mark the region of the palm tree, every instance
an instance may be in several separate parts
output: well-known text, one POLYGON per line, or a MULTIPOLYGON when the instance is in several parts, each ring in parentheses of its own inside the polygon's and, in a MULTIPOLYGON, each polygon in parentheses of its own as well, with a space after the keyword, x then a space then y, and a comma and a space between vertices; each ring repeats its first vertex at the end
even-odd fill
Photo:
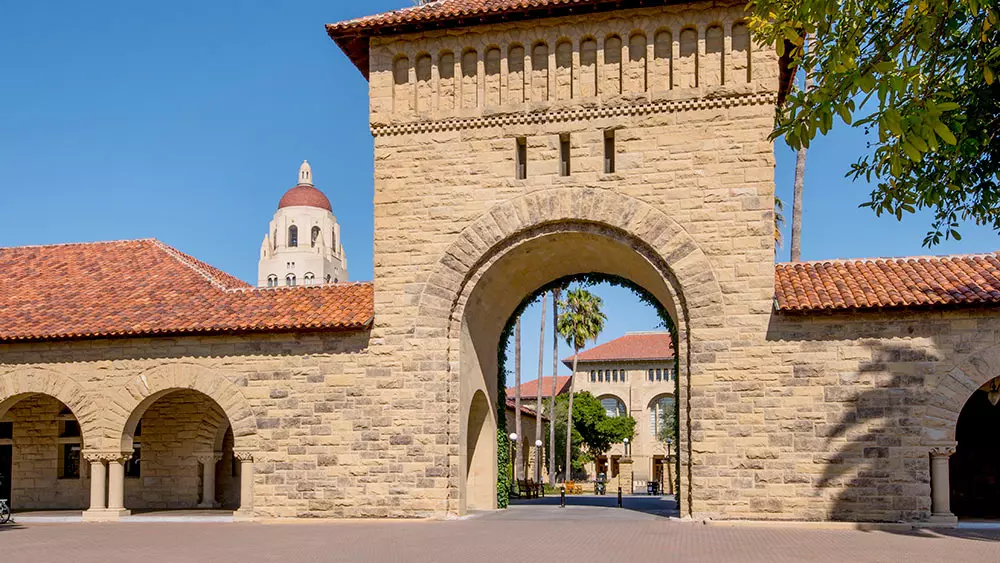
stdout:
MULTIPOLYGON (((798 150, 796 163, 793 200, 790 257, 792 262, 797 262, 801 260, 801 240, 803 203, 804 179, 807 152, 807 148, 803 147, 798 150)), ((811 80, 809 69, 805 69, 805 93, 809 92, 811 88, 811 80)), ((807 34, 804 41, 804 50, 809 51, 811 43, 811 36, 807 34)))
POLYGON ((783 245, 783 239, 782 230, 785 224, 785 218, 783 214, 784 208, 784 202, 775 195, 774 202, 774 239, 776 247, 775 252, 783 245))
POLYGON ((522 431, 521 394, 521 328, 520 317, 517 318, 515 326, 515 431, 518 438, 514 444, 515 450, 515 479, 522 478, 523 456, 523 449, 521 446, 524 440, 522 431))
POLYGON ((540 457, 537 445, 541 441, 542 425, 541 413, 542 411, 542 387, 544 363, 544 342, 545 332, 546 300, 543 294, 542 301, 540 336, 538 354, 538 366, 536 392, 536 406, 535 411, 536 415, 535 426, 535 474, 534 478, 536 483, 540 483, 541 479, 541 469, 542 461, 540 457))
POLYGON ((559 303, 561 291, 558 287, 552 291, 553 309, 553 364, 549 413, 550 426, 549 431, 549 478, 550 486, 555 486, 555 468, 556 464, 555 437, 555 406, 557 390, 558 356, 558 350, 559 332, 554 328, 558 326, 559 308, 559 303))
POLYGON ((603 299, 582 288, 567 291, 567 298, 559 304, 564 311, 558 318, 557 330, 574 350, 571 380, 569 393, 566 450, 565 480, 569 480, 571 472, 571 449, 574 383, 579 352, 584 348, 589 341, 595 341, 604 327, 606 316, 601 310, 603 299))

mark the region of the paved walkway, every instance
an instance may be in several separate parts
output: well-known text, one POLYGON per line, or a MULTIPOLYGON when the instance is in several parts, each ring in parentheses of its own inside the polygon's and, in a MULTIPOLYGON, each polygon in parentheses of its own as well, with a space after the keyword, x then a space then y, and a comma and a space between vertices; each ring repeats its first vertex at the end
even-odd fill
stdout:
POLYGON ((351 521, 277 524, 133 523, 109 524, 39 524, 0 528, 0 562, 133 563, 137 561, 181 563, 208 562, 360 562, 453 563, 540 561, 546 563, 628 562, 653 561, 774 563, 915 561, 926 562, 1000 562, 1000 530, 948 532, 873 532, 771 528, 731 528, 679 522, 641 511, 578 505, 565 509, 550 506, 532 507, 520 505, 509 511, 456 521, 351 521))

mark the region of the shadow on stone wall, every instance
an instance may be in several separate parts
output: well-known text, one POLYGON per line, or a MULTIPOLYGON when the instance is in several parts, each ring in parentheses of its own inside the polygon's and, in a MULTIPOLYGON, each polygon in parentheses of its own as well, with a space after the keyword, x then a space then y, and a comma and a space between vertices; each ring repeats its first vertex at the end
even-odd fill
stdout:
MULTIPOLYGON (((799 408, 799 416, 788 428, 793 435, 793 457, 804 465, 803 455, 812 452, 812 466, 821 472, 810 477, 815 495, 825 500, 807 511, 810 518, 852 521, 890 522, 926 520, 930 515, 930 459, 925 439, 926 413, 930 391, 954 358, 944 358, 938 336, 941 327, 912 316, 890 319, 877 315, 870 319, 860 315, 850 319, 832 316, 819 319, 772 318, 767 338, 774 344, 790 346, 782 351, 792 366, 792 374, 781 378, 782 387, 821 386, 823 403, 799 408)), ((800 471, 794 472, 802 483, 800 471)))

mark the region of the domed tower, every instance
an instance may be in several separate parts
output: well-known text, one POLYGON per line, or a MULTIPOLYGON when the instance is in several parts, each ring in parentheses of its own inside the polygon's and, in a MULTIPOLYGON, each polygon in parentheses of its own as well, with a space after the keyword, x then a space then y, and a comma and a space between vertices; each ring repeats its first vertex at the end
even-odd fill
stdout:
POLYGON ((262 244, 258 273, 258 285, 262 287, 274 287, 334 283, 347 281, 348 276, 346 256, 341 242, 340 227, 333 213, 329 199, 313 185, 311 166, 305 160, 300 168, 297 185, 288 190, 281 199, 262 244))

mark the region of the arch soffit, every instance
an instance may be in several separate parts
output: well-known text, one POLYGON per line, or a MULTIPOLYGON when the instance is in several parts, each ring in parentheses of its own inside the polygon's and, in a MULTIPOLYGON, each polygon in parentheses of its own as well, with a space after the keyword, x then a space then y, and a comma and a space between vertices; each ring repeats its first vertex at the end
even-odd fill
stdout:
POLYGON ((675 296, 679 325, 685 324, 691 327, 720 327, 724 321, 724 303, 721 288, 710 261, 694 240, 679 223, 651 205, 638 199, 608 190, 589 188, 555 188, 531 193, 496 205, 463 230, 446 251, 425 284, 416 321, 439 336, 447 336, 452 321, 459 317, 458 304, 469 283, 480 269, 496 254, 503 251, 503 244, 518 234, 543 225, 564 222, 583 222, 599 224, 621 232, 647 246, 663 263, 668 277, 667 282, 675 296), (451 316, 449 322, 442 325, 441 320, 444 311, 451 316))
POLYGON ((124 446, 130 440, 136 424, 148 407, 158 399, 174 391, 189 390, 200 392, 213 400, 224 412, 233 431, 234 449, 254 451, 257 447, 257 424, 252 410, 244 395, 232 382, 204 367, 188 364, 175 364, 151 369, 131 379, 118 390, 116 436, 124 446))
POLYGON ((2 416, 21 399, 33 394, 45 395, 56 399, 70 409, 79 424, 83 441, 87 447, 99 447, 107 433, 108 425, 97 402, 77 383, 72 378, 57 371, 38 368, 16 369, 14 372, 0 375, 0 416, 2 416))

